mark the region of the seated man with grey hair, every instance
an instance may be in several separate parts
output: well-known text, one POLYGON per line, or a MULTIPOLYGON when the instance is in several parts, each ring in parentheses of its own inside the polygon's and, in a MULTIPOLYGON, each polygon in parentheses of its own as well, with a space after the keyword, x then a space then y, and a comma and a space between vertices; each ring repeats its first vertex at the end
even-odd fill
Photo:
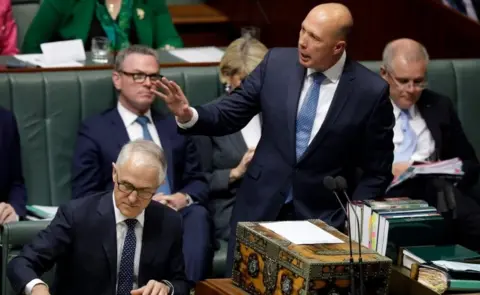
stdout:
POLYGON ((480 250, 480 207, 472 195, 472 188, 479 180, 480 165, 474 150, 464 132, 460 121, 449 98, 426 88, 426 75, 429 58, 427 51, 423 45, 411 39, 399 39, 391 42, 386 46, 383 55, 383 64, 381 68, 381 76, 390 84, 390 95, 396 121, 393 140, 395 146, 394 153, 393 171, 394 176, 400 175, 414 162, 446 160, 458 157, 463 161, 463 169, 465 173, 462 179, 454 189, 452 196, 456 201, 456 208, 446 208, 438 203, 439 198, 438 191, 445 189, 441 186, 451 185, 447 183, 439 184, 438 179, 407 183, 387 193, 391 196, 407 196, 424 199, 439 210, 446 218, 447 224, 453 231, 455 242, 475 250, 480 250))
POLYGON ((203 205, 207 203, 209 188, 200 161, 200 155, 192 138, 178 133, 174 116, 162 114, 151 109, 156 97, 152 91, 153 83, 161 78, 157 51, 144 46, 134 45, 119 52, 116 58, 112 77, 113 83, 118 92, 118 101, 116 107, 87 119, 82 124, 79 131, 73 161, 72 198, 83 198, 92 194, 112 189, 113 184, 110 178, 111 163, 116 159, 122 145, 132 140, 140 138, 153 141, 164 150, 168 168, 165 180, 154 195, 153 200, 165 204, 178 211, 183 217, 184 237, 184 251, 187 277, 195 282, 206 278, 210 270, 213 256, 211 220, 208 211, 203 205))
POLYGON ((116 163, 112 164, 111 180, 114 185, 113 190, 71 201, 64 205, 60 206, 56 215, 49 226, 38 234, 30 244, 26 245, 18 256, 12 259, 8 266, 7 275, 16 294, 39 295, 50 294, 49 285, 38 279, 56 263, 55 281, 51 287, 52 293, 78 295, 92 294, 151 295, 172 295, 189 294, 190 284, 185 275, 182 251, 182 222, 180 214, 174 210, 158 202, 151 201, 157 189, 165 179, 166 159, 158 145, 146 140, 136 140, 127 144, 121 149, 116 163))

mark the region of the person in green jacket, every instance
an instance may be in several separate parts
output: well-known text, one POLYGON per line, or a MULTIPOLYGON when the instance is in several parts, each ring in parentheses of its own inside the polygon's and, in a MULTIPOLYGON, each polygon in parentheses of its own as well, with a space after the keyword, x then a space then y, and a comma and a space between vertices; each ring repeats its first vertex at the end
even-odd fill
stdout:
POLYGON ((111 50, 118 51, 132 44, 140 44, 155 48, 176 48, 183 47, 183 43, 172 22, 165 0, 43 0, 38 11, 25 36, 22 48, 22 53, 41 53, 41 43, 68 40, 79 39, 83 40, 85 50, 90 51, 92 37, 106 37, 110 40, 111 50))

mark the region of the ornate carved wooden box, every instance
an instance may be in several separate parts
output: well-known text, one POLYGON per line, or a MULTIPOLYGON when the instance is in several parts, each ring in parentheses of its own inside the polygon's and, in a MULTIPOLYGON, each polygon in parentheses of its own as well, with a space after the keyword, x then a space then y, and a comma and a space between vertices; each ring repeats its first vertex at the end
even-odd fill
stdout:
MULTIPOLYGON (((309 220, 314 224, 346 242, 341 244, 330 244, 300 245, 294 244, 258 223, 247 222, 239 223, 237 227, 237 237, 234 260, 233 273, 233 282, 248 293, 256 295, 319 295, 350 294, 349 251, 348 237, 334 228, 319 220, 309 220)), ((388 283, 391 270, 392 261, 372 250, 362 247, 364 283, 364 295, 376 294, 374 295, 388 294, 388 283)), ((355 286, 359 287, 359 266, 357 262, 354 267, 356 275, 355 286)), ((358 245, 354 242, 354 261, 358 262, 358 245)))

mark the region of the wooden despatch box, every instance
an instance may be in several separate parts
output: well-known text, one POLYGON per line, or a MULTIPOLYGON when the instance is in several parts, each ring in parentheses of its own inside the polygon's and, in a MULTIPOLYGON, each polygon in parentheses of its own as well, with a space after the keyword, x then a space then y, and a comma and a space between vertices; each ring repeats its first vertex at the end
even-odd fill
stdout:
MULTIPOLYGON (((312 223, 344 241, 342 244, 328 244, 300 245, 294 244, 272 231, 262 226, 258 223, 248 222, 240 222, 237 226, 237 235, 232 278, 235 284, 250 294, 263 295, 271 294, 280 295, 291 295, 350 294, 350 260, 348 237, 334 228, 319 220, 308 220, 312 223)), ((391 271, 392 261, 370 249, 362 247, 364 286, 364 295, 380 295, 388 293, 388 283, 391 271)), ((355 263, 354 268, 356 276, 355 287, 359 288, 358 244, 353 242, 355 263)))

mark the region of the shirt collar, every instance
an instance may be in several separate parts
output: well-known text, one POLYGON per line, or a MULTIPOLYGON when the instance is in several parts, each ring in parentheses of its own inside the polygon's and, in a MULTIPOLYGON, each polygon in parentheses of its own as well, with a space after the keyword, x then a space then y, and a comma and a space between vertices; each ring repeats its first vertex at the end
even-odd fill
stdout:
MULTIPOLYGON (((115 216, 115 223, 118 224, 123 222, 127 219, 129 219, 129 218, 123 215, 117 207, 115 201, 115 197, 113 192, 112 194, 113 204, 115 216)), ((141 210, 143 211, 135 218, 141 226, 142 227, 144 227, 145 214, 145 210, 141 210)))
MULTIPOLYGON (((394 103, 393 99, 390 98, 391 103, 392 103, 395 119, 395 120, 399 120, 398 119, 402 110, 394 103)), ((409 108, 408 113, 409 111, 410 118, 414 118, 416 115, 416 107, 414 104, 413 106, 409 108)))
MULTIPOLYGON (((323 72, 323 73, 327 79, 334 83, 338 82, 341 76, 346 60, 346 51, 344 51, 340 59, 331 67, 323 72)), ((307 68, 307 76, 309 76, 317 71, 311 68, 307 68)))
MULTIPOLYGON (((118 101, 117 106, 118 111, 122 120, 123 121, 125 126, 127 127, 133 124, 138 117, 138 115, 132 112, 125 107, 124 107, 120 101, 118 101)), ((150 122, 153 122, 151 114, 151 110, 150 109, 143 115, 149 118, 150 122)))

